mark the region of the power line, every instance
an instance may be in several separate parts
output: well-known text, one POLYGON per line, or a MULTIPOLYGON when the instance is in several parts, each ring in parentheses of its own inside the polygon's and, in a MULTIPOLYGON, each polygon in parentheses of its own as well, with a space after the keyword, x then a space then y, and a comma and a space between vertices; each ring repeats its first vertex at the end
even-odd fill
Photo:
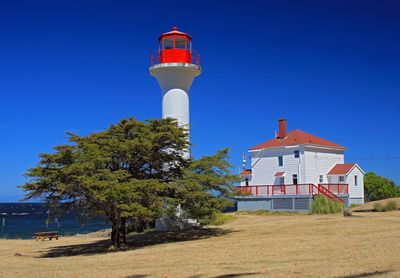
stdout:
POLYGON ((346 157, 349 159, 353 159, 368 160, 400 160, 400 157, 346 157))

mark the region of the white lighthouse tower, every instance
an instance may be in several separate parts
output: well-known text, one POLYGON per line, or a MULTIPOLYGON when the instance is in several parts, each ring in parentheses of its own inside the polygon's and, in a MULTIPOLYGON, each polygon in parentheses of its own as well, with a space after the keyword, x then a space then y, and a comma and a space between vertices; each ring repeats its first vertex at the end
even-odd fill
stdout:
POLYGON ((171 31, 160 35, 159 40, 159 49, 151 54, 151 64, 149 71, 152 76, 155 76, 162 91, 162 118, 172 118, 176 119, 179 125, 184 127, 190 132, 189 111, 189 91, 195 77, 201 74, 201 68, 199 64, 199 54, 192 49, 192 37, 188 34, 179 31, 174 26, 171 31))

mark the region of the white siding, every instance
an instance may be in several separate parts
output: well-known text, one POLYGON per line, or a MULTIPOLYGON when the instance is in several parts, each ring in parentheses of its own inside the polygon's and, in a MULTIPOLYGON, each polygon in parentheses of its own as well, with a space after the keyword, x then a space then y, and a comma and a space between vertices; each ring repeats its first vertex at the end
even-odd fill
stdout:
POLYGON ((305 174, 305 183, 309 183, 318 184, 319 182, 319 176, 322 175, 324 180, 323 183, 328 183, 327 173, 328 173, 330 169, 334 167, 334 165, 344 163, 344 156, 343 151, 326 150, 309 147, 306 147, 304 152, 305 174))
POLYGON ((251 158, 252 172, 252 176, 251 185, 269 185, 278 183, 276 177, 274 176, 276 172, 285 172, 285 184, 293 184, 292 175, 297 173, 298 177, 298 183, 302 183, 302 164, 304 153, 299 146, 295 148, 281 148, 271 149, 260 152, 253 152, 250 154, 251 158), (283 156, 283 166, 278 166, 278 156, 283 156), (294 153, 295 149, 300 151, 300 158, 295 158, 294 153))
POLYGON ((318 184, 319 182, 319 175, 323 175, 324 183, 328 183, 327 173, 334 165, 344 163, 344 156, 343 151, 324 149, 312 147, 297 146, 295 147, 284 147, 269 149, 262 151, 255 151, 250 153, 252 169, 252 178, 250 184, 255 185, 278 184, 278 179, 274 176, 276 172, 285 172, 285 184, 293 184, 292 175, 297 174, 299 184, 309 183, 318 184), (278 156, 283 156, 283 166, 278 166, 278 156), (294 152, 297 149, 300 153, 300 158, 294 158, 294 152))
POLYGON ((349 197, 352 198, 364 198, 364 175, 362 171, 356 165, 346 178, 346 183, 350 184, 349 185, 349 197), (355 183, 355 176, 357 176, 358 183, 356 186, 355 183))

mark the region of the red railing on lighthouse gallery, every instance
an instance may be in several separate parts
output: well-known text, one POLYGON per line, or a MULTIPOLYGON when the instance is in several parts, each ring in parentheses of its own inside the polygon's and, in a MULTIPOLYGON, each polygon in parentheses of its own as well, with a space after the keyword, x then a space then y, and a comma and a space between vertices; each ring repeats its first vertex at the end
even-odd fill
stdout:
MULTIPOLYGON (((161 56, 162 50, 156 50, 150 54, 150 66, 155 66, 153 65, 161 64, 161 56)), ((191 58, 191 64, 200 65, 200 55, 197 51, 193 50, 190 50, 191 58)))

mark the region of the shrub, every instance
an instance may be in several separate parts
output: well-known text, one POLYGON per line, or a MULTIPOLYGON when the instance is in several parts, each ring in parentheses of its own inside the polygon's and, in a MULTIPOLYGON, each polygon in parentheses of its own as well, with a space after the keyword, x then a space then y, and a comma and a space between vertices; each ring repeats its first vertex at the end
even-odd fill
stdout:
POLYGON ((378 212, 382 212, 386 211, 384 206, 380 203, 375 203, 373 207, 373 211, 378 212))
POLYGON ((218 226, 226 223, 235 219, 236 219, 236 216, 232 214, 217 213, 213 213, 211 217, 208 217, 200 220, 201 224, 204 225, 209 225, 218 226))
POLYGON ((339 213, 343 211, 343 205, 340 203, 336 201, 327 198, 323 196, 314 196, 312 203, 311 213, 316 214, 328 214, 339 213))
POLYGON ((370 172, 365 175, 364 183, 365 189, 366 199, 370 201, 380 200, 382 199, 398 197, 400 196, 400 187, 396 186, 395 182, 391 180, 384 177, 379 176, 374 173, 370 172))
POLYGON ((386 205, 385 207, 386 211, 392 211, 397 209, 397 205, 396 202, 392 201, 389 201, 386 205))

